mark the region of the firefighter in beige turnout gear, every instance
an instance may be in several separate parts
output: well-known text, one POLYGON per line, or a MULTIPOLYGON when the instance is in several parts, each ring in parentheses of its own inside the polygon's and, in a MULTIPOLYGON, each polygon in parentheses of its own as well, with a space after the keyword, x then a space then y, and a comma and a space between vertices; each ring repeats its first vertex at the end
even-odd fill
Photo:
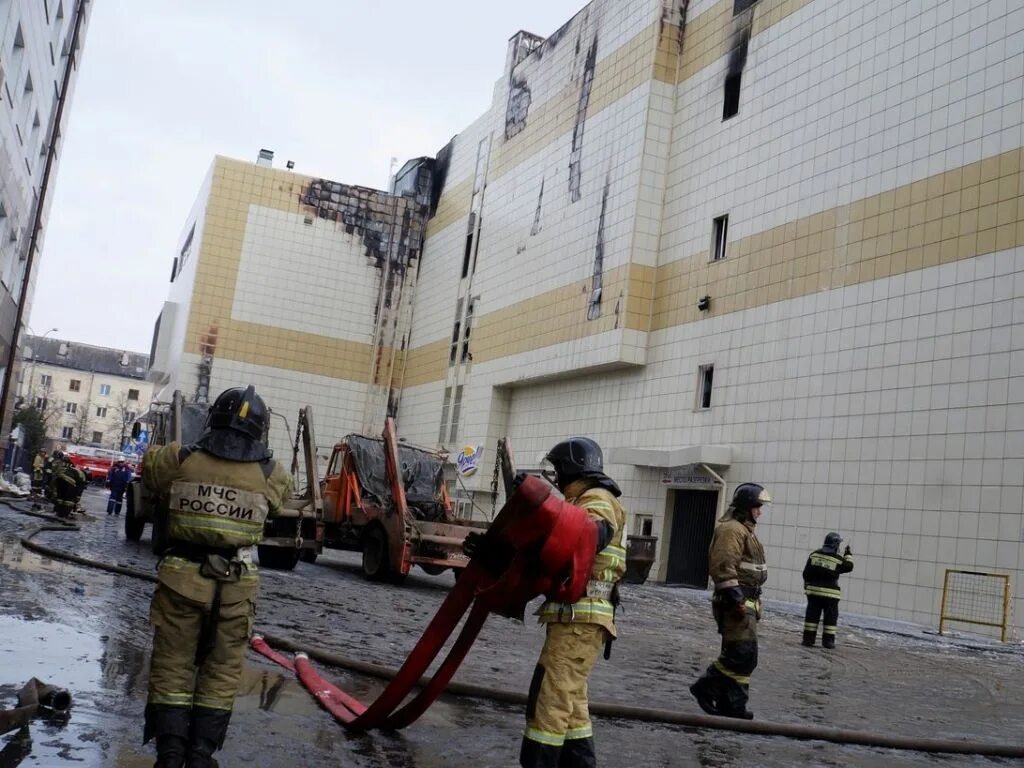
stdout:
POLYGON ((262 539, 264 520, 278 512, 291 487, 291 477, 273 457, 264 440, 268 409, 252 387, 225 390, 210 409, 204 433, 192 447, 173 443, 146 453, 142 481, 166 501, 168 545, 158 569, 158 584, 150 606, 154 634, 144 740, 157 739, 158 768, 200 768, 217 765, 212 756, 223 744, 241 676, 253 619, 258 576, 251 557, 252 547, 262 539))
POLYGON ((545 602, 538 611, 539 621, 546 625, 546 639, 531 683, 527 708, 527 726, 522 743, 520 761, 523 768, 591 768, 597 765, 588 702, 588 677, 603 647, 607 658, 612 640, 616 635, 614 619, 618 596, 618 585, 625 572, 625 551, 622 545, 625 511, 618 501, 621 491, 604 473, 601 449, 595 441, 583 437, 574 437, 558 444, 545 456, 554 471, 545 474, 562 492, 567 502, 587 511, 598 526, 597 556, 593 566, 586 597, 571 605, 545 602))
POLYGON ((720 656, 690 688, 698 703, 709 714, 747 719, 754 717, 746 708, 750 677, 758 663, 757 625, 761 615, 761 588, 767 578, 767 569, 763 547, 757 537, 754 529, 765 505, 772 500, 762 486, 747 482, 737 487, 730 506, 713 535, 709 556, 709 573, 714 584, 713 615, 722 638, 720 656))

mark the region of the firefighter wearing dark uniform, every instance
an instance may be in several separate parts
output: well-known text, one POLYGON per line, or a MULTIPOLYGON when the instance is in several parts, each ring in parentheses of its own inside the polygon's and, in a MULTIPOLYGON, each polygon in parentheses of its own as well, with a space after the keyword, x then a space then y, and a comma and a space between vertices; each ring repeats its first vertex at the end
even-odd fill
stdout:
POLYGON ((210 408, 204 432, 193 447, 173 443, 145 454, 143 483, 166 500, 168 545, 158 569, 158 584, 150 607, 154 634, 144 739, 157 738, 158 768, 200 768, 217 765, 211 756, 223 744, 240 680, 253 619, 258 576, 251 559, 251 548, 261 540, 265 519, 279 511, 291 485, 291 477, 274 459, 264 440, 269 411, 252 387, 225 390, 210 408))
POLYGON ((767 578, 767 569, 763 547, 755 534, 755 527, 765 505, 770 504, 771 498, 761 485, 746 482, 736 488, 731 504, 713 535, 709 556, 709 573, 714 584, 713 615, 722 638, 720 655, 689 689, 702 709, 713 715, 750 719, 754 716, 747 708, 750 677, 758 662, 757 626, 761 615, 761 589, 767 578))
POLYGON ((54 513, 60 518, 70 518, 77 507, 88 481, 83 471, 76 467, 64 453, 56 450, 51 466, 49 497, 54 505, 54 513))
POLYGON ((525 768, 591 768, 597 765, 588 702, 588 678, 602 648, 606 648, 606 658, 616 631, 614 620, 618 598, 617 587, 625 572, 625 551, 622 544, 626 513, 618 500, 621 492, 616 483, 604 474, 602 453, 598 444, 589 438, 573 437, 554 446, 545 458, 553 471, 544 474, 562 493, 568 503, 587 511, 598 527, 597 554, 587 587, 587 595, 573 605, 546 601, 538 611, 539 621, 546 625, 546 639, 531 683, 526 715, 527 725, 521 747, 520 764, 525 768))
POLYGON ((802 644, 806 646, 814 646, 819 622, 823 616, 822 647, 832 649, 835 645, 841 591, 838 582, 839 575, 851 572, 854 567, 850 546, 846 547, 843 555, 839 556, 839 548, 843 540, 838 533, 830 532, 825 538, 822 548, 810 554, 803 572, 804 587, 807 603, 802 644))

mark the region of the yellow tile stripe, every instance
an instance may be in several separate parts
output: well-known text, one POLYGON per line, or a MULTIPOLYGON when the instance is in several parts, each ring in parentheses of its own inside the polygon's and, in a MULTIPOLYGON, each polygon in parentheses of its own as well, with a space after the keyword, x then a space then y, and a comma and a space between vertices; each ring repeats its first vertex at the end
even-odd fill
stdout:
MULTIPOLYGON (((597 334, 616 327, 613 309, 620 292, 625 295, 624 327, 636 330, 662 330, 705 318, 695 305, 702 295, 712 295, 711 315, 740 311, 821 291, 835 289, 1024 245, 1024 150, 1018 149, 764 231, 729 244, 728 259, 710 263, 708 250, 652 268, 633 264, 606 272, 602 317, 594 322, 585 321, 589 287, 587 280, 554 289, 480 317, 472 338, 474 361, 483 362, 597 334)), ((447 344, 443 341, 410 352, 422 374, 415 381, 426 384, 428 374, 443 379, 447 358, 447 344)))
POLYGON ((700 295, 712 295, 712 314, 723 314, 860 283, 1024 245, 1024 177, 1021 172, 1021 149, 1012 151, 752 235, 729 245, 729 258, 709 264, 707 251, 659 266, 652 330, 664 329, 701 319, 696 303, 700 295))

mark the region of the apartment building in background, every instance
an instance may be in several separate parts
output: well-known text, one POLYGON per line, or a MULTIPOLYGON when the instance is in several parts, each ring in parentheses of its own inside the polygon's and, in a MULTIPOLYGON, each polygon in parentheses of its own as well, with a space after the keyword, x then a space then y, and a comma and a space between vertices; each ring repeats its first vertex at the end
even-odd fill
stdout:
MULTIPOLYGON (((769 596, 800 601, 805 557, 833 529, 851 543, 859 565, 844 586, 844 604, 853 612, 934 624, 945 568, 1007 572, 1019 594, 1024 552, 1024 6, 999 0, 882 0, 853 4, 832 0, 594 0, 552 35, 515 34, 489 108, 421 167, 429 201, 408 210, 427 222, 416 260, 372 259, 355 214, 321 216, 348 193, 315 180, 218 158, 179 249, 185 271, 161 317, 153 359, 159 381, 199 394, 247 381, 293 393, 279 400, 287 410, 314 399, 321 445, 337 439, 363 415, 396 412, 400 433, 410 442, 478 453, 480 467, 491 467, 498 437, 509 436, 520 468, 535 469, 543 452, 570 434, 592 435, 604 448, 607 468, 623 489, 631 533, 658 534, 657 580, 698 587, 707 585, 707 547, 717 518, 738 482, 760 481, 776 500, 758 530, 769 554, 769 596)), ((491 507, 491 472, 463 476, 458 494, 481 509, 491 507)), ((1014 597, 1014 624, 1023 627, 1024 601, 1014 597)))
POLYGON ((42 414, 47 426, 47 437, 51 446, 72 444, 106 448, 121 451, 131 437, 132 427, 137 418, 149 410, 153 387, 146 377, 148 358, 145 354, 83 344, 66 340, 26 336, 22 348, 21 380, 18 384, 17 406, 33 406, 42 414))
MULTIPOLYGON (((60 138, 67 128, 80 58, 92 8, 92 0, 10 0, 0 3, 0 100, 4 101, 0 116, 0 393, 8 363, 18 360, 16 335, 29 315, 56 172, 63 143, 60 138), (32 243, 38 213, 39 221, 38 234, 32 243), (22 325, 17 324, 21 304, 22 325)), ((5 397, 7 412, 0 415, 6 425, 14 397, 5 397)), ((12 375, 11 391, 17 391, 12 375)))

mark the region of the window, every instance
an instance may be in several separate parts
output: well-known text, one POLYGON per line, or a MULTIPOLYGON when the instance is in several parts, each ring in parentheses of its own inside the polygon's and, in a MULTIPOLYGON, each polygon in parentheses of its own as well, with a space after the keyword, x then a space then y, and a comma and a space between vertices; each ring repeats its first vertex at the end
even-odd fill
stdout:
POLYGON ((713 223, 712 260, 717 261, 722 260, 726 258, 728 231, 728 214, 714 218, 713 223))
POLYGON ((48 399, 41 397, 36 397, 34 401, 34 406, 36 410, 41 411, 45 411, 48 405, 48 399))
POLYGON ((99 386, 99 394, 102 396, 108 396, 111 391, 111 385, 104 384, 99 386))
POLYGON ((72 379, 69 383, 69 390, 76 392, 80 391, 81 381, 76 379, 72 379))
POLYGON ((449 439, 453 443, 457 438, 458 434, 462 395, 464 386, 460 385, 455 388, 454 397, 451 409, 452 419, 449 439))
POLYGON ((40 382, 41 386, 45 387, 49 387, 52 383, 52 376, 48 374, 42 374, 40 377, 40 382))
POLYGON ((128 411, 126 415, 126 422, 133 422, 136 420, 137 414, 135 411, 128 411))
POLYGON ((453 328, 453 332, 450 347, 449 362, 449 366, 454 365, 458 357, 458 349, 461 337, 461 323, 463 307, 463 299, 460 298, 457 303, 456 314, 453 328))
POLYGON ((702 410, 710 409, 712 405, 712 393, 714 369, 714 364, 701 365, 698 371, 697 395, 696 410, 702 410))
POLYGON ((70 402, 65 404, 65 411, 70 414, 77 414, 77 404, 73 402, 70 402))
POLYGON ((195 223, 193 223, 181 249, 179 256, 175 261, 175 267, 172 276, 172 282, 184 267, 190 256, 195 233, 195 223))
POLYGON ((127 397, 128 400, 133 400, 137 401, 139 398, 139 390, 135 389, 129 389, 127 397))
POLYGON ((101 407, 96 407, 96 416, 99 418, 106 418, 107 414, 107 407, 101 407))
POLYGON ((103 439, 103 432, 99 431, 92 431, 92 443, 101 443, 103 439))
POLYGON ((724 90, 723 120, 729 119, 738 113, 739 106, 742 72, 738 71, 727 76, 725 81, 724 90))
POLYGON ((439 445, 446 443, 447 430, 449 419, 451 392, 451 387, 446 387, 444 392, 442 409, 438 440, 439 445))
POLYGON ((73 427, 63 427, 61 430, 61 438, 67 440, 71 439, 73 435, 73 427))
POLYGON ((462 347, 460 359, 460 362, 464 363, 472 360, 469 345, 471 326, 474 310, 474 303, 471 298, 468 304, 464 323, 462 347))
POLYGON ((734 0, 734 8, 733 12, 734 16, 739 14, 751 7, 755 4, 757 0, 734 0))
POLYGON ((653 529, 653 518, 649 515, 636 515, 634 519, 634 535, 651 536, 653 529))

